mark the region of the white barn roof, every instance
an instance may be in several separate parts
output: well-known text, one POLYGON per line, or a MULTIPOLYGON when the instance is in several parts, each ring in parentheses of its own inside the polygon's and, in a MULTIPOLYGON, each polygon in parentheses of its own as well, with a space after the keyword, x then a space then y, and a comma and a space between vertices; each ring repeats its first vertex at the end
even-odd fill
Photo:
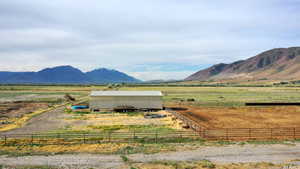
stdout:
POLYGON ((91 91, 90 97, 91 96, 161 96, 163 95, 161 91, 91 91))

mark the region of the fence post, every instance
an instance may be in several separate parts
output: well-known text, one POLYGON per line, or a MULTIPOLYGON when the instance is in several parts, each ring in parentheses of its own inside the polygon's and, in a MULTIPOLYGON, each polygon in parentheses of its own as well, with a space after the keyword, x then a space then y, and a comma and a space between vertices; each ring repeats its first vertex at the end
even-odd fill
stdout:
POLYGON ((135 134, 135 130, 133 130, 133 142, 135 142, 135 136, 136 138, 135 134))
POLYGON ((34 137, 32 133, 31 138, 31 143, 33 146, 33 143, 34 137))
POLYGON ((293 128, 293 132, 294 140, 296 140, 296 128, 293 128))
POLYGON ((158 133, 156 129, 155 138, 155 143, 159 142, 158 141, 158 133))
POLYGON ((86 141, 86 134, 84 132, 83 137, 83 142, 85 145, 86 141))
POLYGON ((56 138, 56 143, 59 144, 60 144, 60 140, 59 142, 60 137, 60 133, 57 133, 56 138))
POLYGON ((182 137, 181 133, 178 133, 178 137, 177 140, 180 144, 181 142, 181 137, 182 137))
POLYGON ((273 129, 271 127, 270 132, 271 139, 273 139, 273 129))
POLYGON ((227 127, 226 132, 226 139, 229 140, 229 133, 228 135, 229 129, 227 127))
POLYGON ((249 139, 251 139, 251 128, 249 128, 249 139))
POLYGON ((110 144, 111 141, 111 131, 108 132, 108 138, 110 144))

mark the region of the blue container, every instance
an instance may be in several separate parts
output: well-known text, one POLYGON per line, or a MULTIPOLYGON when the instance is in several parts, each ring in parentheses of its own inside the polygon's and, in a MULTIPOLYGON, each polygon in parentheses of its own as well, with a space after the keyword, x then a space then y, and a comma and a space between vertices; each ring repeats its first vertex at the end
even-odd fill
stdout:
POLYGON ((75 110, 82 109, 86 109, 90 107, 83 105, 74 105, 76 106, 72 106, 71 109, 75 110))

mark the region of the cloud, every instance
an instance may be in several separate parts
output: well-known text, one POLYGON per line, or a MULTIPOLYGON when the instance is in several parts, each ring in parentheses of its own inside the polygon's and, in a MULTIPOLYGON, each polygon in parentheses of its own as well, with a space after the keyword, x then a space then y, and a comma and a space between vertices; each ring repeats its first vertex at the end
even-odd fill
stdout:
POLYGON ((186 77, 195 72, 191 71, 157 71, 148 71, 146 72, 128 72, 128 74, 130 74, 139 79, 142 79, 146 81, 151 80, 180 80, 184 78, 182 77, 186 77))
POLYGON ((300 42, 299 24, 300 16, 300 0, 268 0, 264 1, 258 0, 203 1, 195 0, 184 1, 174 0, 150 0, 146 1, 132 0, 125 1, 121 0, 100 1, 94 0, 84 1, 62 0, 41 1, 31 0, 0 1, 0 70, 38 70, 46 67, 60 65, 73 65, 85 71, 100 67, 114 68, 131 74, 143 79, 181 79, 198 70, 220 62, 228 63, 253 56, 265 50, 278 47, 298 46, 300 42))

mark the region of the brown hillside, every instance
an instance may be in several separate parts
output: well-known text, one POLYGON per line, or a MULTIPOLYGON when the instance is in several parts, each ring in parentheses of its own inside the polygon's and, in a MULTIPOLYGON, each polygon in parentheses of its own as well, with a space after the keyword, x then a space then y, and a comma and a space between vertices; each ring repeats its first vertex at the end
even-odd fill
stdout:
POLYGON ((300 79, 300 47, 293 47, 289 48, 279 48, 270 50, 262 53, 258 55, 245 60, 238 61, 230 64, 218 64, 206 69, 200 71, 186 78, 185 80, 200 80, 223 79, 249 79, 256 80, 261 79, 284 80, 296 80, 300 79))

